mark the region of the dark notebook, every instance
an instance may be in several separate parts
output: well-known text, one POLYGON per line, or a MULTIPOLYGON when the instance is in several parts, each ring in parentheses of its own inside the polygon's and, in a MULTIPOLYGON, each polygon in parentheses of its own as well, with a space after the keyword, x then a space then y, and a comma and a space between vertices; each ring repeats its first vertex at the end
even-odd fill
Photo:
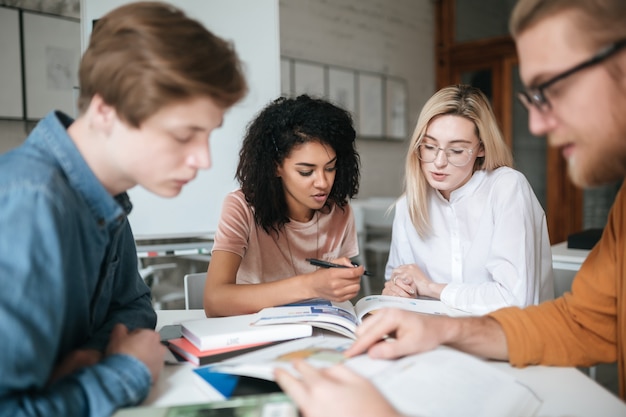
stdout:
POLYGON ((576 233, 569 235, 567 241, 567 247, 571 249, 592 249, 595 245, 600 239, 603 229, 592 228, 576 233))

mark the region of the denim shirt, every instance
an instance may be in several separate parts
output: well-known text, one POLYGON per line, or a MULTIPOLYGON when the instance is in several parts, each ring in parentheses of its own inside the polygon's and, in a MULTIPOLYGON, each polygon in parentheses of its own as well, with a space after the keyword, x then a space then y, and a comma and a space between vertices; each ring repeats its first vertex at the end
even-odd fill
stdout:
POLYGON ((107 356, 97 364, 83 368, 51 384, 47 382, 56 365, 70 352, 77 349, 98 349, 104 353, 113 324, 123 323, 130 328, 155 328, 156 316, 151 304, 149 289, 139 275, 134 240, 127 218, 132 206, 126 193, 112 197, 91 171, 66 131, 72 120, 59 112, 51 113, 41 120, 22 146, 0 156, 0 302, 0 416, 104 416, 112 414, 117 408, 138 403, 147 395, 151 382, 149 369, 136 358, 121 354, 107 356))

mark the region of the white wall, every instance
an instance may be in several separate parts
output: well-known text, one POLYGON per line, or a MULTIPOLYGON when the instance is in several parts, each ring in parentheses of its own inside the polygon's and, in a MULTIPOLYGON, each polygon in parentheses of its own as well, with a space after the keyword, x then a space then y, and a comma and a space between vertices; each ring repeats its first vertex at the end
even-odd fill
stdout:
MULTIPOLYGON (((196 19, 214 33, 233 43, 242 64, 248 84, 249 92, 243 101, 230 108, 225 115, 223 125, 210 135, 212 165, 210 170, 198 172, 196 179, 185 187, 177 198, 167 199, 158 197, 139 186, 127 191, 134 207, 129 218, 136 239, 154 239, 166 237, 182 237, 213 234, 217 228, 223 200, 227 193, 238 187, 234 177, 242 140, 247 125, 261 109, 280 94, 280 75, 278 5, 278 0, 213 0, 209 2, 202 0, 179 0, 174 3, 191 17, 196 19)), ((81 8, 83 50, 86 49, 94 20, 99 18, 110 10, 133 0, 83 0, 81 8)))
MULTIPOLYGON (((422 105, 435 90, 434 32, 434 6, 432 0, 281 0, 279 4, 281 55, 360 70, 377 72, 406 79, 408 87, 408 114, 410 135, 422 105)), ((404 160, 407 141, 376 141, 359 139, 358 148, 362 162, 362 178, 359 197, 382 196, 398 196, 402 191, 404 160)), ((5 126, 0 135, 0 152, 12 147, 15 142, 4 140, 13 126, 5 126)), ((16 135, 22 135, 22 127, 18 125, 16 135)), ((54 5, 56 0, 46 0, 54 5)))
MULTIPOLYGON (((434 37, 434 6, 432 0, 279 0, 281 56, 307 60, 359 70, 376 72, 406 79, 408 86, 408 98, 409 136, 412 131, 423 103, 434 93, 435 84, 434 37)), ((362 178, 359 197, 382 196, 397 196, 402 192, 405 152, 409 141, 379 141, 358 139, 358 147, 362 163, 362 178)))

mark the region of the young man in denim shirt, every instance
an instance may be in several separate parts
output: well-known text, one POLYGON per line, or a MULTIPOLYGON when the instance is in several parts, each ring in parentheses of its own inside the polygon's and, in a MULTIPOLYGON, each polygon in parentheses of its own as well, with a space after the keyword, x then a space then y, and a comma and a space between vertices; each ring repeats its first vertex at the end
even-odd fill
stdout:
POLYGON ((154 329, 156 316, 151 306, 150 291, 139 276, 134 240, 127 218, 132 206, 125 191, 138 184, 162 197, 175 197, 200 169, 210 168, 209 134, 222 123, 224 112, 245 95, 246 85, 237 56, 230 45, 175 8, 163 3, 132 3, 115 10, 98 21, 80 65, 79 117, 74 121, 60 112, 49 113, 35 128, 23 145, 0 157, 0 305, 0 334, 3 340, 0 362, 0 416, 106 416, 123 406, 135 404, 144 399, 162 367, 164 350, 154 329))

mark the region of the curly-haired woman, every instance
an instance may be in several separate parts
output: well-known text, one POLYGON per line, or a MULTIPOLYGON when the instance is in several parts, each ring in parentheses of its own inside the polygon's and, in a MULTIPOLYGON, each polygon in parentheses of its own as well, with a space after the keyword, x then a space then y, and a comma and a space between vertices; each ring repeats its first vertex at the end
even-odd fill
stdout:
POLYGON ((350 113, 324 100, 302 95, 296 98, 279 98, 262 110, 248 128, 242 147, 236 175, 241 187, 225 198, 212 252, 204 293, 204 306, 207 316, 225 316, 252 313, 264 308, 315 298, 344 301, 357 295, 364 270, 351 264, 350 259, 359 253, 353 213, 347 201, 358 192, 360 159, 355 149, 355 134, 350 113), (350 268, 318 268, 308 263, 307 258, 315 258, 342 264, 350 268))

